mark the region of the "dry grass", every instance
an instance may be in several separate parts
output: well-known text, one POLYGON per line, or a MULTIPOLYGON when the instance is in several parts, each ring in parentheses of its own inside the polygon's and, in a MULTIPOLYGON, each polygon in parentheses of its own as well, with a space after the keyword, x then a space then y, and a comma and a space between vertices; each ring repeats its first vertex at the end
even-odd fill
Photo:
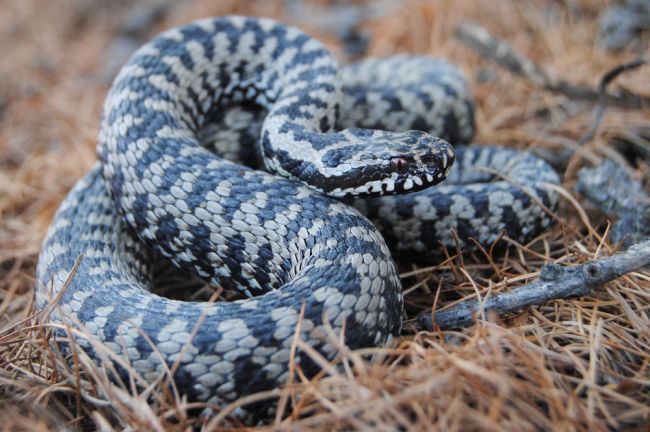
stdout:
MULTIPOLYGON (((208 429, 239 425, 229 414, 234 406, 212 417, 200 417, 198 406, 187 403, 161 382, 139 393, 107 379, 105 369, 94 365, 79 351, 68 359, 47 343, 53 329, 42 317, 34 316, 32 287, 35 262, 42 238, 56 207, 70 187, 92 165, 101 102, 108 86, 102 54, 133 2, 96 2, 89 0, 4 2, 0 15, 0 77, 0 286, 0 425, 9 430, 90 429, 185 430, 196 424, 208 429)), ((287 388, 258 397, 278 397, 287 415, 275 423, 285 429, 426 429, 601 430, 614 429, 647 430, 650 420, 650 273, 631 273, 581 299, 554 302, 502 318, 482 317, 474 327, 465 330, 405 335, 393 347, 352 353, 342 345, 338 369, 324 363, 322 374, 309 381, 297 373, 287 388)), ((594 44, 600 0, 505 2, 459 1, 408 1, 386 16, 363 24, 373 33, 369 51, 377 56, 406 50, 443 56, 459 64, 473 83, 477 102, 478 141, 528 148, 562 149, 590 129, 594 107, 546 93, 482 60, 451 36, 462 19, 472 19, 551 71, 575 83, 595 86, 603 72, 633 57, 633 53, 611 54, 598 50, 594 44)), ((445 307, 460 299, 494 294, 533 279, 544 263, 575 264, 614 252, 618 248, 606 239, 607 222, 601 215, 585 211, 571 192, 577 169, 605 157, 624 160, 610 145, 611 138, 648 123, 650 108, 639 110, 609 109, 595 138, 572 156, 563 173, 565 191, 555 227, 528 245, 512 244, 505 255, 490 256, 465 254, 426 270, 403 263, 407 310, 410 318, 427 309, 445 307)), ((152 32, 198 17, 236 12, 283 18, 281 1, 198 1, 175 4, 173 13, 152 32)), ((648 67, 620 76, 612 87, 648 96, 648 67)), ((325 40, 337 53, 342 51, 336 39, 307 20, 297 23, 325 40)), ((634 173, 647 179, 649 168, 643 161, 634 173)))

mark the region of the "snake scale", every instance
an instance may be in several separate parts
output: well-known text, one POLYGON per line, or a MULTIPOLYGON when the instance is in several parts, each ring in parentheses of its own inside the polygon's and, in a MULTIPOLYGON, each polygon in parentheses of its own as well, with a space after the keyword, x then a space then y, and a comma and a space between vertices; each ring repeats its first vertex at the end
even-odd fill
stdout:
MULTIPOLYGON (((96 339, 123 358, 137 374, 136 383, 153 382, 175 363, 174 383, 187 398, 222 405, 249 393, 278 387, 287 379, 294 333, 329 360, 337 354, 330 335, 344 332, 346 344, 353 348, 381 345, 400 333, 403 301, 399 276, 390 251, 428 261, 439 255, 441 245, 455 245, 448 232, 455 230, 464 245, 471 236, 484 243, 495 240, 503 230, 521 242, 532 238, 552 222, 540 204, 553 209, 558 198, 540 185, 559 181, 550 167, 529 154, 490 146, 450 147, 469 142, 474 132, 473 101, 463 76, 452 66, 440 60, 406 55, 380 60, 368 60, 340 69, 322 44, 299 30, 270 20, 235 16, 199 20, 164 32, 138 50, 117 76, 105 102, 98 145, 99 163, 74 187, 57 212, 42 249, 37 270, 36 305, 43 310, 54 297, 59 306, 52 311, 51 320, 85 331, 97 338, 77 336, 75 343, 99 362, 103 360, 96 339), (195 302, 170 299, 153 293, 153 258, 160 255, 213 284, 242 291, 249 298, 228 302, 195 302), (253 169, 220 156, 238 160, 261 160, 267 172, 253 169), (445 185, 427 189, 447 177, 445 185), (500 172, 514 181, 500 180, 500 172)), ((300 349, 294 359, 309 376, 319 367, 300 349)))

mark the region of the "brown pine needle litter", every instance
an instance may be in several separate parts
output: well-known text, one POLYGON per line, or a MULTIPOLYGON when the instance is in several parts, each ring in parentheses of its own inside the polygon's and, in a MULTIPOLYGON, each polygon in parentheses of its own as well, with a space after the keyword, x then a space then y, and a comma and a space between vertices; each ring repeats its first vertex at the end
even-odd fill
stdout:
MULTIPOLYGON (((297 366, 287 387, 242 399, 226 409, 206 411, 203 404, 188 402, 175 392, 167 374, 150 386, 134 387, 142 379, 133 372, 130 383, 108 380, 113 361, 121 361, 99 344, 95 348, 107 361, 98 367, 81 350, 66 356, 48 341, 54 329, 44 314, 36 315, 33 306, 34 267, 41 242, 58 203, 95 160, 94 148, 102 101, 118 65, 126 59, 134 37, 140 43, 161 30, 199 17, 237 13, 273 17, 299 26, 323 40, 343 61, 352 57, 335 33, 322 22, 320 11, 347 3, 338 1, 204 0, 187 1, 9 0, 0 9, 0 361, 0 427, 9 430, 210 430, 245 427, 232 416, 238 407, 255 400, 276 399, 283 412, 265 429, 456 430, 649 430, 650 424, 650 272, 631 272, 579 299, 555 301, 505 316, 478 315, 476 324, 464 330, 406 333, 390 347, 351 352, 337 334, 330 335, 342 353, 332 365, 312 351, 323 372, 308 380, 297 366), (133 14, 155 9, 163 12, 138 18, 133 14)), ((524 246, 504 237, 498 243, 507 250, 497 253, 489 247, 478 253, 449 251, 449 260, 423 269, 402 262, 407 318, 454 304, 460 300, 498 294, 536 279, 543 264, 575 265, 615 253, 623 247, 608 240, 609 221, 572 192, 578 169, 608 158, 624 163, 635 177, 648 182, 648 161, 631 166, 611 143, 617 138, 641 141, 637 131, 650 124, 650 109, 608 106, 592 139, 580 147, 575 143, 592 128, 597 104, 549 92, 481 57, 453 36, 462 22, 473 21, 551 74, 573 84, 596 89, 604 73, 639 56, 637 51, 607 52, 597 46, 598 17, 605 5, 599 0, 550 1, 371 1, 380 10, 364 18, 357 28, 369 37, 366 55, 386 55, 406 51, 445 57, 459 65, 471 82, 476 96, 478 132, 474 142, 494 143, 549 154, 567 154, 559 169, 564 180, 556 226, 524 246)), ((650 98, 650 69, 646 66, 620 74, 607 90, 650 98)), ((297 339, 294 348, 309 352, 310 347, 297 339)), ((647 40, 641 46, 647 56, 647 40)))

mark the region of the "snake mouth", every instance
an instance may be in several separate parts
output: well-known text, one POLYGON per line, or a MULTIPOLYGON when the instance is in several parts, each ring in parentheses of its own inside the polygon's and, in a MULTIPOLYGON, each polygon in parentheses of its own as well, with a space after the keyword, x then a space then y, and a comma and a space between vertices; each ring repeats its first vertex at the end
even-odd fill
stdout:
MULTIPOLYGON (((375 167, 365 167, 363 175, 368 180, 361 185, 334 189, 329 191, 330 195, 341 197, 378 197, 387 195, 404 194, 422 190, 442 182, 446 178, 456 156, 450 146, 440 152, 423 157, 411 156, 413 155, 393 157, 389 163, 396 167, 387 174, 385 169, 379 169, 375 167), (408 168, 400 170, 401 166, 408 168)), ((349 178, 350 183, 354 181, 349 178)))

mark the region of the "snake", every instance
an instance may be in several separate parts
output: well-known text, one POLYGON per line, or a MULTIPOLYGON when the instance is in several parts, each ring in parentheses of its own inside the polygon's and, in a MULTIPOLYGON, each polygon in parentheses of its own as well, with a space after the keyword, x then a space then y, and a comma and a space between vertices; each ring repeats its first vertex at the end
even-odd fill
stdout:
POLYGON ((401 334, 404 303, 395 255, 426 261, 436 259, 444 247, 492 242, 504 233, 525 243, 550 226, 557 198, 544 183, 558 183, 558 175, 543 161, 526 152, 485 145, 465 146, 474 134, 474 102, 466 80, 456 67, 442 60, 411 54, 366 60, 340 68, 335 58, 320 42, 296 28, 265 18, 229 16, 203 19, 165 31, 137 50, 117 75, 105 100, 98 141, 99 160, 62 201, 44 241, 37 266, 36 303, 38 310, 48 310, 62 344, 79 348, 99 364, 112 364, 117 375, 129 373, 135 385, 143 386, 169 376, 185 398, 221 406, 249 394, 279 387, 290 378, 292 364, 309 377, 321 370, 313 352, 328 361, 336 358, 342 340, 352 349, 384 345, 401 334), (214 285, 243 293, 234 301, 198 302, 168 298, 155 293, 155 260, 162 259, 214 285))

